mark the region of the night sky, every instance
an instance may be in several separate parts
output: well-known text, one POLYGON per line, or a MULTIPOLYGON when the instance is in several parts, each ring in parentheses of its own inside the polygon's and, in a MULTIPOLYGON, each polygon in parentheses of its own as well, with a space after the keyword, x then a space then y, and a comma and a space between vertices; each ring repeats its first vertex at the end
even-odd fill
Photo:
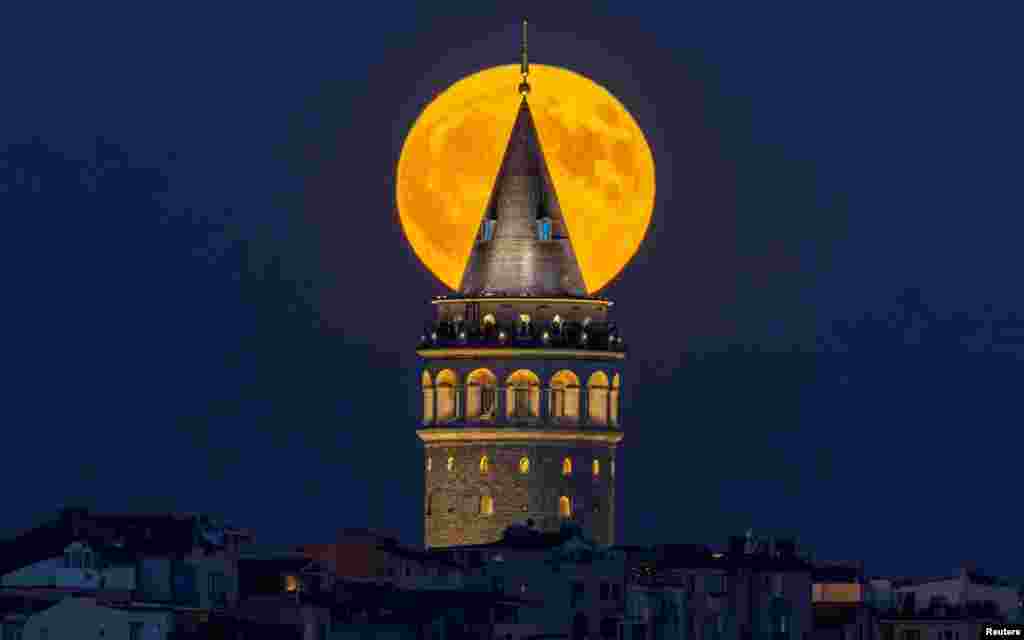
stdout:
POLYGON ((871 574, 943 574, 968 561, 997 574, 1024 575, 1020 546, 1022 409, 1024 301, 1020 298, 1023 128, 1021 15, 1006 2, 953 10, 942 3, 715 3, 713 8, 548 2, 533 6, 461 6, 451 15, 395 2, 321 5, 201 4, 15 3, 0 22, 0 211, 3 217, 5 364, 2 533, 21 531, 72 502, 100 509, 212 511, 253 529, 262 543, 329 541, 341 526, 380 526, 415 544, 422 540, 422 455, 415 433, 420 414, 416 344, 434 296, 446 292, 416 259, 402 234, 394 207, 394 172, 403 138, 430 97, 468 73, 517 60, 520 18, 531 18, 531 59, 581 72, 615 93, 645 130, 657 167, 657 201, 651 228, 638 256, 606 291, 631 349, 623 401, 624 442, 619 459, 619 543, 723 542, 730 533, 795 534, 821 558, 864 559, 871 574))

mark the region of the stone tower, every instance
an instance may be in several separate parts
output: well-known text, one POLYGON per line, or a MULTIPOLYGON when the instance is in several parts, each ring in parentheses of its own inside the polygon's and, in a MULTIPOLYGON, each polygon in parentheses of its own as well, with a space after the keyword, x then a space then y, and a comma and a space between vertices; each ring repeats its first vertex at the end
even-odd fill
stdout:
POLYGON ((498 541, 507 525, 531 521, 540 530, 556 530, 568 519, 580 524, 589 537, 603 544, 614 544, 616 446, 622 441, 619 407, 625 346, 609 316, 611 301, 589 297, 539 142, 527 99, 524 64, 523 98, 495 184, 457 294, 433 300, 436 314, 423 336, 417 352, 422 359, 423 425, 417 433, 424 445, 425 492, 425 543, 429 548, 498 541))

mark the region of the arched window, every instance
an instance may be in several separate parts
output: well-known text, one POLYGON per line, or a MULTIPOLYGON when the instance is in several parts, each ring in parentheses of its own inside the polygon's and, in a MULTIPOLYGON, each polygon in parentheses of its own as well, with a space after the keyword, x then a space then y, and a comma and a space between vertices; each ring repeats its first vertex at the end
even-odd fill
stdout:
POLYGON ((562 475, 571 475, 573 469, 572 462, 571 458, 567 457, 563 460, 562 467, 562 475))
POLYGON ((467 381, 466 414, 468 418, 486 420, 494 418, 496 409, 496 400, 497 378, 489 369, 478 369, 469 374, 467 381))
POLYGON ((451 456, 450 455, 447 459, 447 471, 452 472, 454 471, 455 467, 455 458, 451 456))
POLYGON ((608 377, 603 371, 597 371, 592 374, 587 382, 588 390, 589 419, 592 423, 599 424, 607 424, 607 415, 608 409, 607 405, 609 388, 608 377))
POLYGON ((437 408, 437 420, 442 422, 454 420, 457 416, 457 389, 458 379, 456 373, 450 369, 446 369, 438 373, 436 380, 437 408))
POLYGON ((492 327, 496 325, 496 317, 492 314, 489 313, 483 316, 482 323, 485 328, 492 327))
POLYGON ((508 418, 535 418, 539 416, 540 384, 539 378, 533 372, 524 369, 516 371, 510 375, 507 381, 507 408, 508 418))
POLYGON ((613 425, 618 425, 620 391, 621 381, 620 374, 617 373, 613 376, 610 400, 610 409, 609 422, 613 425))
POLYGON ((489 461, 488 456, 485 455, 481 457, 479 464, 479 469, 481 473, 487 473, 489 470, 489 461))
POLYGON ((519 470, 520 474, 528 474, 530 467, 530 460, 526 457, 522 457, 519 461, 519 470))
POLYGON ((481 515, 493 515, 494 511, 494 502, 492 496, 482 496, 480 499, 480 504, 479 509, 481 515))
POLYGON ((569 497, 565 496, 561 496, 559 499, 559 516, 563 518, 572 518, 572 507, 571 502, 569 497))
POLYGON ((613 457, 610 461, 610 473, 611 477, 615 478, 615 467, 616 467, 614 458, 613 457))
POLYGON ((432 459, 431 457, 427 457, 426 462, 426 471, 428 472, 432 471, 432 459))
POLYGON ((431 491, 427 493, 426 500, 426 515, 430 516, 433 512, 434 502, 434 493, 435 492, 431 491))
POLYGON ((597 478, 600 474, 600 462, 596 457, 592 462, 592 475, 597 478))
POLYGON ((429 372, 424 370, 422 374, 423 410, 423 424, 431 424, 434 420, 434 394, 435 392, 429 372))
POLYGON ((563 421, 573 421, 579 418, 579 380, 574 372, 568 370, 560 370, 550 380, 550 416, 556 420, 563 421))

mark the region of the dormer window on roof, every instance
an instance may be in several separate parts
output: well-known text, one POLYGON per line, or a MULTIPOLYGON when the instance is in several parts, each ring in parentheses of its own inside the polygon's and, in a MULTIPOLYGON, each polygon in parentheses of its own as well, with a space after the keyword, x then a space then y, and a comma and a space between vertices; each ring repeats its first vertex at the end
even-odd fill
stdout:
POLYGON ((481 225, 479 240, 481 242, 488 242, 492 240, 494 236, 495 220, 488 218, 483 221, 481 225))
POLYGON ((550 241, 552 238, 552 220, 548 217, 544 217, 537 220, 538 235, 538 239, 542 241, 550 241))

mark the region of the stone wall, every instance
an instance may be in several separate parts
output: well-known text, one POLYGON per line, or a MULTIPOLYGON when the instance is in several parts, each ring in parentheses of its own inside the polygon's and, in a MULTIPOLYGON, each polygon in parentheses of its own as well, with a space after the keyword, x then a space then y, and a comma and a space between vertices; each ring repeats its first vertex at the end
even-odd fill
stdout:
POLYGON ((428 547, 489 543, 499 540, 506 526, 531 519, 543 530, 558 530, 564 520, 559 513, 559 498, 566 495, 572 502, 573 518, 582 525, 590 537, 602 544, 614 544, 614 444, 529 441, 519 442, 499 441, 491 443, 453 443, 425 445, 426 493, 424 497, 425 542, 428 547), (480 513, 482 495, 493 498, 493 515, 480 513), (572 460, 572 474, 563 475, 563 461, 567 456, 572 460), (528 473, 520 473, 520 460, 525 457, 530 461, 528 473), (479 462, 486 454, 489 468, 482 473, 479 462), (595 457, 599 462, 599 472, 595 477, 592 464, 595 457), (449 472, 446 460, 454 457, 454 468, 449 472))

